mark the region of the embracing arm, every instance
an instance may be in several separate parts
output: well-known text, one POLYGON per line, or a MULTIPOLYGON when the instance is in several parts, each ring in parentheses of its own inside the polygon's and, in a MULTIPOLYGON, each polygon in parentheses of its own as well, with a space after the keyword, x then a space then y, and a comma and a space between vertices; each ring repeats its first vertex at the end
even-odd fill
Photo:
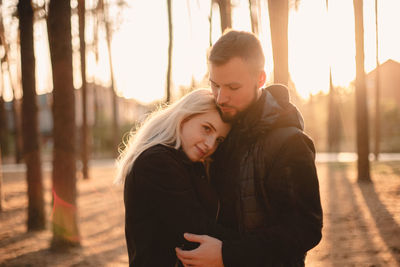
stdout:
POLYGON ((225 266, 257 266, 269 263, 283 263, 291 259, 301 259, 306 252, 318 244, 321 238, 322 220, 322 211, 320 201, 318 180, 314 160, 314 148, 311 140, 303 134, 297 134, 289 139, 277 156, 274 164, 270 170, 269 176, 265 179, 264 186, 267 194, 265 202, 272 215, 268 220, 272 220, 266 227, 245 235, 240 240, 223 240, 222 253, 225 266))

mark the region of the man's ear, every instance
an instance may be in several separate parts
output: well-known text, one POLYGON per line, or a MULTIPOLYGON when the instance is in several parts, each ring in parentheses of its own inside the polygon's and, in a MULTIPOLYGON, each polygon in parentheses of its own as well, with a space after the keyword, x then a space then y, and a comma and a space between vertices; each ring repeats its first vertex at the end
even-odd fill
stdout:
POLYGON ((264 70, 263 70, 259 73, 258 80, 258 88, 259 88, 263 87, 266 81, 266 74, 264 70))

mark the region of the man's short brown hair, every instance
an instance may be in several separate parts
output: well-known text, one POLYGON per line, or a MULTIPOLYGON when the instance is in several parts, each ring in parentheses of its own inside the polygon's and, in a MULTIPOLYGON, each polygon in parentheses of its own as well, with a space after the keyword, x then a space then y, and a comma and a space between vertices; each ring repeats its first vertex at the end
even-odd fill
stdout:
POLYGON ((258 71, 264 69, 265 59, 263 51, 261 44, 259 40, 253 33, 244 31, 229 30, 224 32, 224 33, 219 39, 213 46, 210 52, 208 57, 209 63, 213 64, 218 66, 226 63, 233 58, 238 57, 250 63, 251 66, 254 66, 254 70, 258 71))

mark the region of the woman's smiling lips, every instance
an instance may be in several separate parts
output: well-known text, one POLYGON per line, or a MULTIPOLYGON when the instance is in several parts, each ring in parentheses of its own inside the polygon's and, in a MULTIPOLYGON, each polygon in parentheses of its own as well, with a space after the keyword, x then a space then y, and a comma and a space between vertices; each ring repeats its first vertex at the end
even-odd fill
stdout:
POLYGON ((207 153, 199 147, 197 146, 195 146, 199 153, 202 159, 202 157, 205 157, 203 156, 207 153))

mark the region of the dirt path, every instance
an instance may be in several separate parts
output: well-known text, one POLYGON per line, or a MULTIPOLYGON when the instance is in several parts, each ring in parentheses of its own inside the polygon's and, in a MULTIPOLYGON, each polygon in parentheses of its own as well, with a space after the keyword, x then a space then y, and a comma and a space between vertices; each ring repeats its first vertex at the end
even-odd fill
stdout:
POLYGON ((372 164, 372 170, 373 184, 361 184, 356 182, 355 164, 319 164, 318 168, 322 203, 324 211, 324 219, 323 238, 320 244, 309 252, 305 266, 358 266, 400 266, 400 162, 394 163, 384 163, 372 164))
MULTIPOLYGON (((354 164, 318 164, 322 203, 324 210, 324 220, 323 239, 317 247, 310 251, 305 266, 400 266, 400 162, 373 164, 374 184, 358 184, 355 180, 354 164)), ((51 231, 47 230, 35 233, 26 233, 26 184, 21 172, 8 172, 4 174, 4 212, 0 214, 0 266, 127 266, 127 260, 123 224, 124 217, 123 212, 122 188, 113 186, 114 169, 107 167, 97 167, 91 171, 92 179, 88 181, 78 179, 78 190, 79 220, 82 247, 74 249, 67 253, 55 253, 48 250, 49 242, 51 238, 51 231)), ((50 174, 45 171, 46 205, 47 217, 50 221, 51 206, 50 174)))
MULTIPOLYGON (((78 191, 79 223, 82 247, 74 249, 67 253, 55 253, 48 250, 52 231, 48 230, 35 233, 26 233, 26 211, 27 199, 25 194, 26 190, 26 184, 20 173, 5 173, 4 178, 5 211, 0 216, 0 266, 128 266, 124 234, 124 222, 122 188, 112 185, 114 174, 114 169, 97 167, 91 170, 92 180, 78 180, 78 191)), ((50 173, 46 172, 45 177, 45 183, 46 193, 45 197, 48 222, 48 229, 50 225, 51 201, 51 184, 50 173)))

